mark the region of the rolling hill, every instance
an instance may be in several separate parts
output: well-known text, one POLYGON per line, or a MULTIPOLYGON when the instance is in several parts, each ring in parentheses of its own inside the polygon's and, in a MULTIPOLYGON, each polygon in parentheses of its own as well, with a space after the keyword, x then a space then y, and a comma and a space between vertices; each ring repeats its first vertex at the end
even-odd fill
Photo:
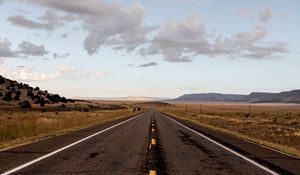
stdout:
POLYGON ((0 103, 2 106, 9 105, 17 105, 21 107, 22 108, 30 108, 32 104, 40 105, 42 107, 48 104, 64 103, 73 102, 73 100, 68 99, 64 97, 62 97, 57 94, 52 94, 45 90, 40 90, 39 86, 34 88, 27 84, 21 83, 5 78, 4 77, 0 75, 0 103))

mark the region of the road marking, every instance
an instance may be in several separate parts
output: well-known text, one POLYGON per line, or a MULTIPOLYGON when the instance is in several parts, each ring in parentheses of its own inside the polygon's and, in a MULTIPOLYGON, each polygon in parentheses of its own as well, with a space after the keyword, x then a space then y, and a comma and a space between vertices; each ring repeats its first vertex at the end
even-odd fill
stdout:
POLYGON ((31 161, 17 167, 3 173, 0 175, 8 175, 15 172, 25 168, 44 159, 45 159, 58 153, 71 147, 89 139, 100 134, 112 129, 118 126, 128 122, 135 119, 136 118, 141 116, 143 114, 140 114, 134 117, 119 123, 110 127, 93 134, 80 140, 68 145, 61 148, 45 155, 35 159, 31 161))
POLYGON ((152 127, 152 133, 155 131, 154 127, 153 129, 152 127))
POLYGON ((156 175, 156 171, 154 170, 150 170, 149 173, 149 175, 156 175))
POLYGON ((151 150, 152 146, 152 144, 150 142, 148 149, 151 150))
POLYGON ((173 119, 165 115, 163 115, 172 121, 185 128, 202 137, 217 145, 222 148, 234 154, 239 157, 256 166, 273 175, 279 175, 279 174, 272 170, 254 161, 239 153, 223 145, 208 137, 188 127, 173 119))
POLYGON ((151 144, 154 145, 156 145, 156 139, 152 138, 151 140, 151 144))

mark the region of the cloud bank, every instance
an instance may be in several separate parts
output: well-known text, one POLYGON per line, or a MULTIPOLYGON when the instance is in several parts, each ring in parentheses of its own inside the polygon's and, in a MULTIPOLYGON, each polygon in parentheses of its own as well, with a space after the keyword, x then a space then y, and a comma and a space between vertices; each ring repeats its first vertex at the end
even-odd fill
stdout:
MULTIPOLYGON (((131 52, 136 51, 142 56, 155 55, 162 55, 165 60, 171 62, 191 62, 193 57, 202 56, 215 57, 220 56, 249 58, 254 59, 266 59, 279 57, 283 53, 287 52, 286 43, 280 42, 264 41, 268 33, 266 26, 259 24, 249 31, 238 32, 229 37, 219 36, 211 36, 206 28, 205 22, 199 15, 191 15, 179 20, 168 20, 162 27, 147 26, 143 24, 146 14, 145 8, 138 2, 127 5, 102 0, 98 1, 94 0, 86 0, 84 4, 79 0, 66 1, 56 0, 26 0, 28 3, 43 7, 46 9, 44 14, 37 19, 37 21, 29 19, 21 15, 16 15, 6 18, 11 24, 21 26, 30 29, 37 29, 51 31, 69 22, 76 21, 80 21, 81 29, 87 32, 83 42, 83 47, 89 55, 96 54, 103 47, 109 47, 117 51, 131 52), (146 37, 153 31, 155 31, 151 37, 146 37)), ((27 43, 26 48, 19 46, 25 55, 40 56, 48 52, 40 46, 35 45, 31 45, 27 43)), ((258 14, 258 18, 263 25, 272 19, 273 14, 271 8, 265 7, 258 14)), ((4 57, 8 57, 12 52, 8 49, 10 43, 3 41, 0 44, 0 54, 4 57)), ((248 8, 240 8, 235 14, 241 16, 251 14, 255 10, 248 8)), ((63 57, 63 55, 54 54, 53 58, 63 57)), ((65 38, 69 35, 65 33, 61 37, 65 38)))
POLYGON ((21 27, 31 29, 40 29, 48 31, 52 31, 56 28, 60 26, 62 24, 59 22, 59 18, 55 12, 51 10, 47 10, 43 15, 39 17, 39 21, 35 21, 30 19, 28 19, 23 15, 16 15, 10 16, 6 19, 13 25, 19 26, 21 27))
MULTIPOLYGON (((11 44, 8 39, 1 39, 0 37, 0 58, 24 58, 41 57, 45 56, 49 54, 49 50, 48 52, 43 44, 40 45, 36 44, 35 44, 29 41, 23 41, 18 45, 18 49, 16 50, 12 50, 11 48, 11 44)), ((69 56, 71 54, 69 53, 62 54, 54 53, 52 55, 53 60, 54 59, 65 58, 69 56)))
POLYGON ((78 20, 82 21, 82 28, 89 33, 85 38, 83 45, 88 54, 94 54, 98 52, 99 48, 109 46, 116 50, 125 50, 130 52, 146 42, 145 38, 146 34, 153 30, 154 28, 150 26, 144 26, 142 23, 146 13, 144 7, 138 3, 134 3, 128 6, 111 3, 104 1, 86 0, 84 4, 79 0, 68 1, 52 0, 46 0, 42 1, 36 0, 27 0, 27 2, 48 8, 50 8, 74 16, 73 20, 78 20))
POLYGON ((286 46, 284 43, 270 42, 264 42, 264 39, 267 34, 266 28, 262 26, 257 26, 252 30, 245 32, 240 32, 232 35, 232 37, 227 37, 219 36, 215 38, 210 38, 203 21, 201 17, 194 15, 181 20, 168 21, 165 25, 152 40, 150 46, 140 50, 141 55, 149 55, 162 54, 167 61, 174 62, 189 62, 191 57, 202 55, 213 57, 221 55, 234 56, 238 56, 248 58, 260 59, 276 57, 278 54, 287 52, 286 46))
POLYGON ((11 49, 10 46, 11 48, 11 44, 7 39, 3 39, 3 41, 0 37, 0 58, 3 57, 1 58, 6 57, 12 57, 14 54, 11 49))
POLYGON ((80 77, 92 77, 90 76, 97 77, 105 77, 107 74, 103 72, 98 70, 85 70, 78 68, 63 65, 57 66, 53 72, 47 73, 36 72, 34 67, 16 66, 15 68, 11 69, 5 69, 4 62, 0 60, 0 74, 6 77, 14 80, 23 81, 48 81, 55 80, 61 78, 65 76, 80 77))

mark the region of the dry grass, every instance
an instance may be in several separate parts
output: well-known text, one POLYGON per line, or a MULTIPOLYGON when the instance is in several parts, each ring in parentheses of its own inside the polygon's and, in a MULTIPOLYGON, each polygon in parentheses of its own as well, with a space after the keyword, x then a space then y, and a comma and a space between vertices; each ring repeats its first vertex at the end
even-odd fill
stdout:
POLYGON ((43 138, 56 135, 62 134, 71 131, 76 130, 98 124, 126 117, 135 113, 130 110, 97 110, 95 111, 84 112, 74 111, 49 112, 31 111, 25 111, 5 112, 1 112, 0 117, 0 149, 3 149, 26 143, 43 138))
POLYGON ((181 118, 192 121, 203 126, 222 131, 237 137, 251 141, 286 152, 300 157, 300 105, 273 105, 269 104, 257 105, 251 105, 251 113, 249 113, 249 108, 248 104, 208 104, 202 105, 202 113, 201 110, 201 105, 189 104, 187 110, 185 105, 181 104, 177 104, 167 108, 161 108, 160 110, 174 115, 181 118))

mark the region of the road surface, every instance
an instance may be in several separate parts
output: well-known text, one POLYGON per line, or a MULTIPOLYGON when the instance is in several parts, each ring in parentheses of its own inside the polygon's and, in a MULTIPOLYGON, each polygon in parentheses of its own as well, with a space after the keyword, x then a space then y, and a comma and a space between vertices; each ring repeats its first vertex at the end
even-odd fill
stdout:
POLYGON ((43 140, 23 146, 5 151, 0 152, 0 174, 22 174, 26 175, 45 174, 101 174, 105 175, 124 174, 155 174, 186 175, 201 174, 205 175, 214 174, 244 174, 248 175, 261 174, 300 174, 300 159, 290 156, 247 142, 213 131, 200 127, 188 122, 169 117, 155 110, 152 110, 131 118, 127 118, 78 131, 64 135, 43 140))

